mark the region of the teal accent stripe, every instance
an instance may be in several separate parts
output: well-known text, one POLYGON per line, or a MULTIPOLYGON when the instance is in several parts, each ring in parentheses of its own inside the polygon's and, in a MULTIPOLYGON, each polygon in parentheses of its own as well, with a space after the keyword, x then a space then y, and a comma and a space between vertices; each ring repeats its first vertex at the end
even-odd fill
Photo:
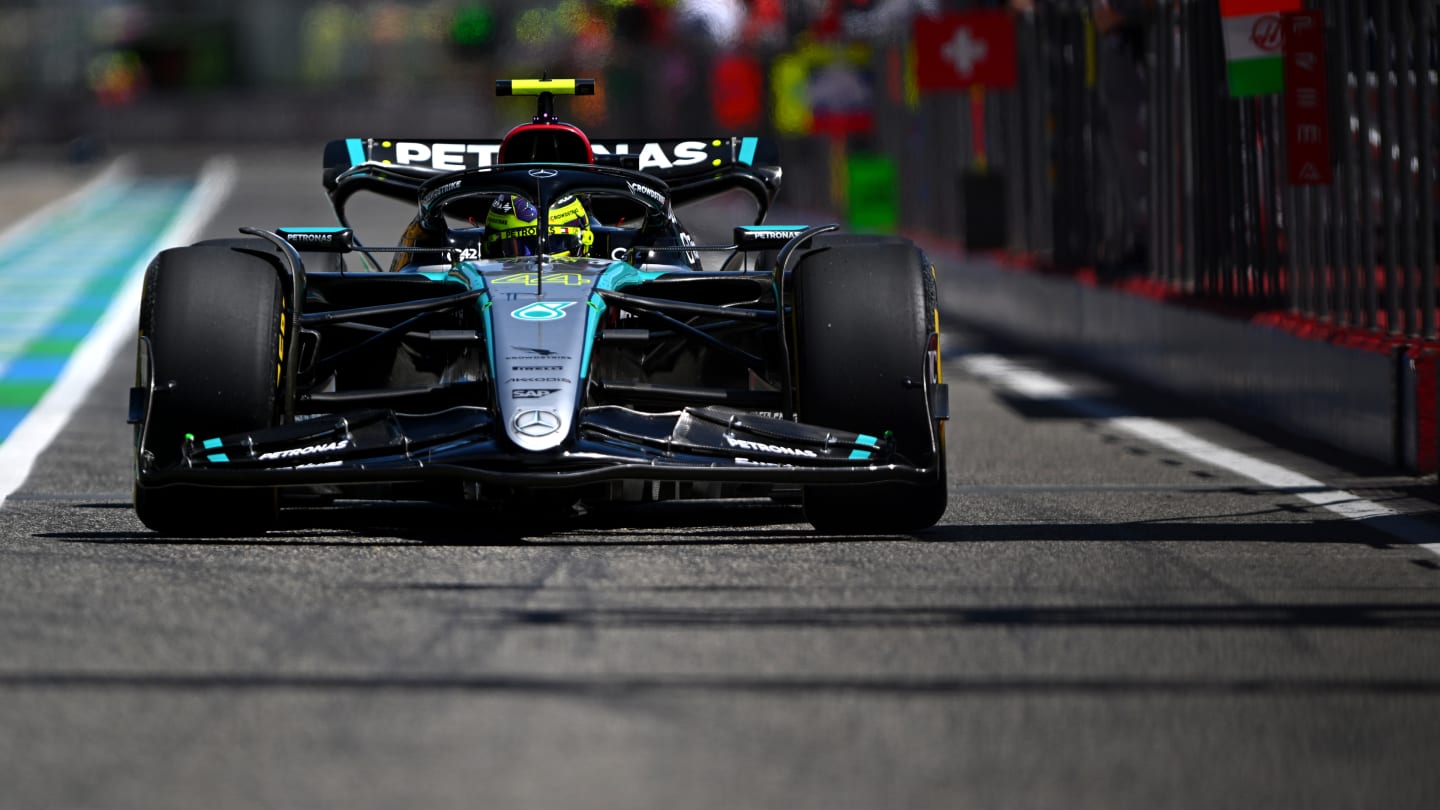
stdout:
POLYGON ((47 392, 80 344, 87 338, 133 270, 150 258, 157 238, 171 225, 193 188, 192 182, 176 180, 131 180, 106 183, 87 198, 54 214, 24 233, 5 239, 0 249, 6 260, 0 264, 0 442, 4 441, 47 392))
POLYGON ((767 225, 756 226, 737 226, 740 230, 747 231, 792 231, 799 232, 805 230, 807 226, 801 225, 767 225))
POLYGON ((758 139, 754 137, 746 137, 742 138, 739 162, 748 165, 752 164, 758 144, 758 139))
POLYGON ((303 228, 287 227, 282 227, 278 230, 288 233, 323 234, 331 234, 346 230, 344 227, 307 227, 303 228))
MULTIPOLYGON (((586 337, 582 354, 582 361, 580 369, 580 379, 584 381, 588 376, 593 347, 597 338, 598 326, 606 308, 603 298, 595 293, 591 293, 587 314, 586 337)), ((576 388, 583 393, 585 387, 581 385, 576 388)))
POLYGON ((358 138, 350 138, 345 140, 352 168, 363 163, 367 160, 366 159, 362 140, 358 138))
POLYGON ((626 263, 617 261, 613 263, 602 272, 595 285, 595 289, 600 290, 617 291, 626 287, 657 279, 665 275, 665 272, 655 271, 642 271, 626 263))
POLYGON ((207 460, 211 462, 220 463, 225 463, 230 461, 226 454, 220 453, 222 454, 215 454, 207 455, 207 460))
POLYGON ((477 299, 477 307, 480 313, 484 328, 486 348, 488 356, 489 368, 493 370, 499 368, 497 361, 497 355, 494 336, 492 305, 488 291, 477 299))
MULTIPOLYGON (((871 458, 872 454, 871 451, 854 449, 849 456, 849 460, 865 460, 871 458)), ((856 439, 857 443, 873 447, 879 442, 876 437, 860 434, 856 439)))
POLYGON ((204 441, 202 445, 204 449, 214 449, 224 445, 220 438, 212 438, 204 441))

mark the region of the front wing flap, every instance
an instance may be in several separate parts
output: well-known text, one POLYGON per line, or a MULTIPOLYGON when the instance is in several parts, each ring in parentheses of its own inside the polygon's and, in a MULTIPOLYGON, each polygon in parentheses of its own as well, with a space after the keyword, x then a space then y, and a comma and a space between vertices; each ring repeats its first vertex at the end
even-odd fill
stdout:
POLYGON ((187 436, 179 462, 165 467, 141 466, 140 481, 145 487, 181 483, 222 486, 271 486, 420 481, 440 478, 529 487, 558 487, 612 480, 673 480, 805 484, 923 481, 934 476, 934 468, 919 467, 896 453, 892 439, 829 429, 720 407, 693 407, 669 413, 647 413, 616 406, 584 408, 573 440, 553 451, 535 452, 515 448, 487 408, 467 406, 418 416, 385 409, 307 419, 289 425, 222 437, 187 436))

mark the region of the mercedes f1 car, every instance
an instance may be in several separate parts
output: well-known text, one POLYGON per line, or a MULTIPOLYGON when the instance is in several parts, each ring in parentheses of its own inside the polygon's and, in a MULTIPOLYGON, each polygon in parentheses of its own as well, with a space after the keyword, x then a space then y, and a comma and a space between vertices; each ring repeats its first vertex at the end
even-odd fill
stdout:
POLYGON ((838 226, 764 225, 782 178, 774 143, 754 136, 641 142, 594 139, 554 115, 555 95, 593 93, 593 79, 497 81, 498 95, 535 95, 539 112, 501 139, 449 142, 357 138, 326 145, 323 182, 340 225, 326 228, 239 228, 241 235, 162 251, 145 277, 130 420, 135 430, 134 507, 144 525, 166 534, 195 535, 265 530, 293 494, 506 504, 599 502, 711 497, 801 499, 806 520, 824 532, 904 532, 932 526, 946 509, 946 388, 941 379, 934 270, 920 250, 903 238, 837 233, 838 226), (738 190, 752 196, 760 212, 725 244, 698 244, 675 209, 738 190), (414 216, 391 247, 363 245, 347 218, 346 203, 359 191, 406 201, 414 216))

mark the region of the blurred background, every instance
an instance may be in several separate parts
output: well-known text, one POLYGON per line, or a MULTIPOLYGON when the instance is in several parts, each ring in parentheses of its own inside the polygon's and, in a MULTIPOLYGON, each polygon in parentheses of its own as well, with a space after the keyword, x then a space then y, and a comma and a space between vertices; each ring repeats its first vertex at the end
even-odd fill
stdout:
POLYGON ((705 137, 756 133, 779 140, 787 175, 780 203, 793 210, 835 213, 857 230, 922 234, 933 244, 1002 252, 1031 266, 1119 282, 1140 280, 1171 293, 1365 333, 1435 340, 1436 4, 1431 0, 547 0, 527 4, 508 0, 248 0, 7 0, 0 7, 0 159, 46 149, 80 161, 136 145, 294 146, 315 148, 340 137, 492 138, 531 115, 530 100, 493 98, 496 77, 581 76, 599 80, 598 96, 564 101, 560 112, 599 137, 705 137), (1320 12, 1321 84, 1299 89, 1260 80, 1280 72, 1285 12, 1320 12), (1301 89, 1322 99, 1324 145, 1310 176, 1294 176, 1294 124, 1285 111, 1301 89))

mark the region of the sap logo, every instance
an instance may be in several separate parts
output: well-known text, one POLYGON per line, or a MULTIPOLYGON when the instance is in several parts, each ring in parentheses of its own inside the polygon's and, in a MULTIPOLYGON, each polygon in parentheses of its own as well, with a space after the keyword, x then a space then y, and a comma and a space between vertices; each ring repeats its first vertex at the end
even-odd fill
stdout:
POLYGON ((350 443, 348 439, 339 441, 264 453, 258 457, 261 461, 307 456, 344 449, 348 447, 350 443))
POLYGON ((746 450, 765 452, 776 454, 806 457, 818 457, 817 453, 810 450, 794 448, 758 442, 736 438, 727 433, 724 437, 727 444, 731 447, 746 450))
MULTIPOLYGON (((673 154, 666 154, 664 147, 659 143, 652 142, 641 145, 639 156, 639 168, 643 170, 655 168, 666 169, 678 166, 685 166, 703 163, 708 157, 705 141, 683 141, 675 144, 673 154)), ((596 143, 593 147, 596 154, 632 154, 628 144, 615 144, 613 153, 596 143)))
POLYGON ((394 147, 395 154, 394 163, 401 165, 428 165, 432 168, 440 170, 462 170, 468 168, 492 165, 499 151, 499 144, 478 144, 397 142, 394 147))
POLYGON ((543 398, 554 394, 559 393, 560 389, 516 389, 512 391, 512 399, 530 399, 543 398))

